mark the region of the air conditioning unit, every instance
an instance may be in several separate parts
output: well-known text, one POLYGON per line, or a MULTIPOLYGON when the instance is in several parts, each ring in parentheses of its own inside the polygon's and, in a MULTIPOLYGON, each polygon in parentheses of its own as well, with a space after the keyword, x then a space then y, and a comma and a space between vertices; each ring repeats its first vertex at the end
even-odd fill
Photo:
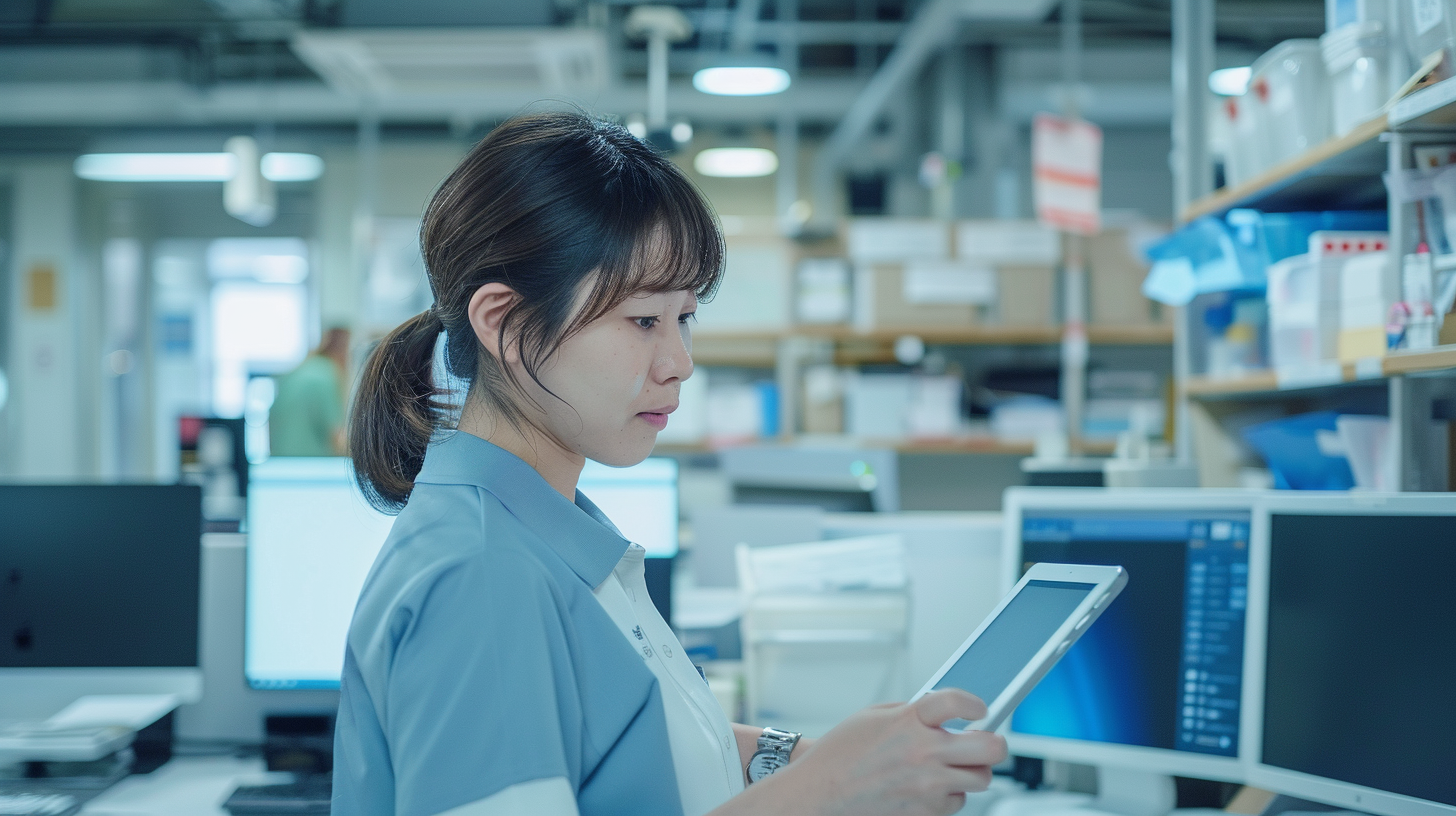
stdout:
POLYGON ((586 29, 499 27, 470 29, 342 29, 299 31, 291 43, 295 53, 330 85, 343 92, 381 95, 418 94, 455 94, 486 91, 507 91, 553 93, 599 89, 606 84, 609 69, 606 42, 600 31, 586 29))

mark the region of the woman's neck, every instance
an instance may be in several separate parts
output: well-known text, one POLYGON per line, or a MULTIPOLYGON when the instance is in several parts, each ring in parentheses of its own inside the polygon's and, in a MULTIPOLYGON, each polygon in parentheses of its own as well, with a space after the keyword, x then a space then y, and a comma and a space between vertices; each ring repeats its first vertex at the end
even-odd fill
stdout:
POLYGON ((533 468, 556 490, 571 501, 575 500, 576 488, 585 460, 582 455, 565 447, 558 441, 529 424, 520 429, 475 400, 466 400, 457 429, 481 438, 519 457, 533 468))

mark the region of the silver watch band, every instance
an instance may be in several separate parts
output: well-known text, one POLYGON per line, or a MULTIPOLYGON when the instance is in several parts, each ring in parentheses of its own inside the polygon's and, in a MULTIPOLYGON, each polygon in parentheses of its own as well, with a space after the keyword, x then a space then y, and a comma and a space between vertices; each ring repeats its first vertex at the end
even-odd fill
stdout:
POLYGON ((752 783, 772 774, 788 763, 792 752, 802 734, 771 728, 765 728, 757 740, 757 751, 750 760, 746 769, 747 781, 752 783))

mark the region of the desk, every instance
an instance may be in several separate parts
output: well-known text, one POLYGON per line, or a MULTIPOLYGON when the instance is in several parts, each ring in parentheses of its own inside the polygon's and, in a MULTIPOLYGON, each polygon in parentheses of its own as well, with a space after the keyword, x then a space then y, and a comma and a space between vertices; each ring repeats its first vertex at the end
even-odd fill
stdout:
POLYGON ((232 757, 178 757, 150 774, 129 776, 86 804, 80 816, 227 816, 222 806, 237 785, 279 784, 292 781, 292 774, 266 772, 261 758, 240 759, 232 757))

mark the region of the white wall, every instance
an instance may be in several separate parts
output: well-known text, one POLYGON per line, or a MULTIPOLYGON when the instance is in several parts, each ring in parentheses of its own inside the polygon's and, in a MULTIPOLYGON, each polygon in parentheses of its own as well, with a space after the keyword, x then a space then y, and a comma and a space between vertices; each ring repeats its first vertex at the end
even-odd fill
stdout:
POLYGON ((85 444, 94 436, 81 427, 82 418, 92 412, 86 403, 95 401, 94 390, 82 388, 80 354, 89 332, 83 328, 84 285, 76 248, 76 182, 69 159, 44 159, 16 163, 11 174, 13 195, 12 330, 10 365, 12 412, 7 449, 13 452, 7 470, 17 477, 32 479, 72 479, 82 475, 89 460, 85 444), (48 265, 56 272, 56 299, 54 309, 32 309, 30 288, 33 272, 48 265))

